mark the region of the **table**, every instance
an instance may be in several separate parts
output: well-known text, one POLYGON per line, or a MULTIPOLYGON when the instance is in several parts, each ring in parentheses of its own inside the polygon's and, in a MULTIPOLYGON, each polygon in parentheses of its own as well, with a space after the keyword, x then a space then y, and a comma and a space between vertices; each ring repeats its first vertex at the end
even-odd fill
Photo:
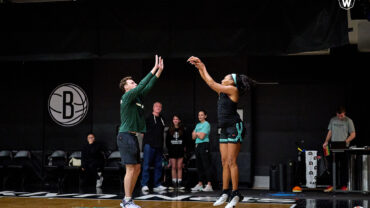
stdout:
POLYGON ((346 154, 348 162, 349 163, 347 163, 349 167, 348 170, 348 191, 354 191, 353 188, 353 183, 352 183, 354 179, 353 170, 354 170, 353 157, 355 155, 370 155, 370 147, 364 146, 366 147, 352 147, 348 149, 332 149, 331 151, 333 155, 333 162, 332 166, 333 170, 333 189, 334 191, 338 191, 336 188, 336 164, 335 155, 338 153, 342 153, 346 154))

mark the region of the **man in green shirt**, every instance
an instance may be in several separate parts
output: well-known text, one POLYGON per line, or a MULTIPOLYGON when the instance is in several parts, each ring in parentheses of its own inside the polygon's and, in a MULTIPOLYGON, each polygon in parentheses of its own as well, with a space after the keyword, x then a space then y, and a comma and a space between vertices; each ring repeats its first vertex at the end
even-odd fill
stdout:
POLYGON ((119 129, 119 133, 117 137, 117 143, 121 156, 122 163, 126 168, 126 172, 124 180, 124 184, 125 196, 120 205, 124 208, 141 208, 132 201, 132 193, 141 170, 140 157, 140 151, 137 134, 146 132, 146 126, 145 121, 143 100, 161 74, 164 67, 162 58, 155 55, 155 65, 149 74, 142 79, 139 84, 135 83, 130 76, 123 78, 120 82, 119 87, 124 93, 121 98, 120 109, 121 124, 119 129))

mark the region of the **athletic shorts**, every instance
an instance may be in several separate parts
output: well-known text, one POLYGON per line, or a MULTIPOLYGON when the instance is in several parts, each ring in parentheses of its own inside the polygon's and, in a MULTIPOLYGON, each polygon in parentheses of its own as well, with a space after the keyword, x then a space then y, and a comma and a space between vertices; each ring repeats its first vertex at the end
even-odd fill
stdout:
POLYGON ((239 122, 232 126, 224 128, 221 128, 221 132, 219 142, 222 143, 242 143, 245 132, 245 128, 242 122, 239 122))
POLYGON ((136 135, 131 133, 125 132, 120 132, 117 137, 117 145, 120 152, 121 158, 121 162, 123 165, 130 164, 140 164, 140 151, 138 139, 136 135))
POLYGON ((184 156, 184 151, 183 149, 181 150, 173 151, 169 150, 168 152, 169 156, 169 158, 177 159, 179 158, 183 158, 184 156))

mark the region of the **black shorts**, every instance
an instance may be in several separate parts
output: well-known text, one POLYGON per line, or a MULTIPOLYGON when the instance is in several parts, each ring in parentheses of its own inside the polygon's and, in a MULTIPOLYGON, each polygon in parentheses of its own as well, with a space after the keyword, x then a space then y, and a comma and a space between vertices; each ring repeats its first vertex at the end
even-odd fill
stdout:
POLYGON ((136 135, 131 133, 125 132, 120 132, 117 137, 117 145, 120 152, 121 158, 121 162, 123 165, 130 164, 140 164, 140 151, 138 139, 136 135))
POLYGON ((179 158, 183 158, 184 156, 184 150, 180 151, 182 150, 174 150, 170 151, 169 149, 168 154, 169 154, 169 158, 177 159, 179 158))
POLYGON ((242 143, 245 132, 245 128, 242 122, 239 122, 232 126, 224 128, 221 128, 221 132, 219 142, 222 143, 242 143))

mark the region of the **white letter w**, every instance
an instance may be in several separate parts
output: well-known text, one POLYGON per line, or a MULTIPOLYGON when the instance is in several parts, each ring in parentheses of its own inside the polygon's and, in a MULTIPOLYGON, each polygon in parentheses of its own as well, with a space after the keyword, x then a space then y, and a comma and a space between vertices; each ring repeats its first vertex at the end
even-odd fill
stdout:
POLYGON ((349 8, 351 4, 351 0, 342 0, 343 6, 348 8, 348 6, 349 8))

